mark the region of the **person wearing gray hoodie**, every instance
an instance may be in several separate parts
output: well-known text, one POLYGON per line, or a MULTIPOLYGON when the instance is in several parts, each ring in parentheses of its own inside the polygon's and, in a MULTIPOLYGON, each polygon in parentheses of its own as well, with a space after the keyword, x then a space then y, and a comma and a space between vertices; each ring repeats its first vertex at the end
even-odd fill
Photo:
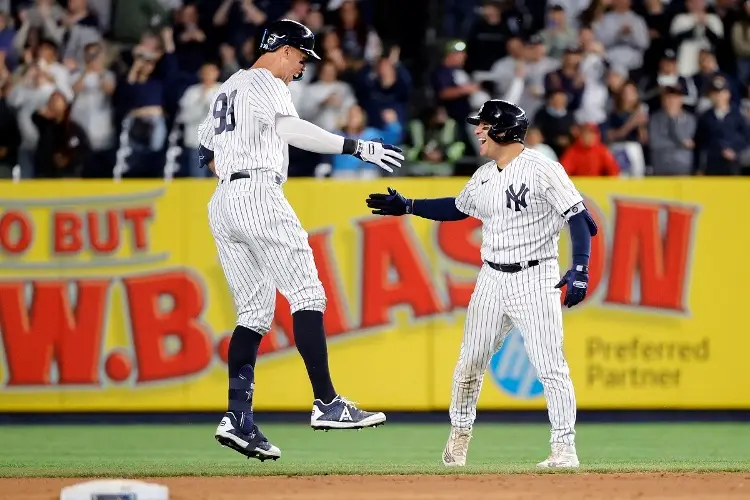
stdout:
POLYGON ((677 86, 667 86, 662 88, 662 108, 651 116, 649 123, 649 143, 651 163, 651 175, 658 176, 688 176, 692 174, 694 159, 693 151, 695 146, 693 140, 697 125, 696 117, 683 109, 684 89, 677 86))

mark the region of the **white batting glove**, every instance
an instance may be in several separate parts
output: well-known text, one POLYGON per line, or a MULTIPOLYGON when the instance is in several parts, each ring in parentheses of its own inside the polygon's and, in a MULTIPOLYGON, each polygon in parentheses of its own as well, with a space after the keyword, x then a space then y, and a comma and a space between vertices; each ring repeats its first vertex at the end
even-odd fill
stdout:
POLYGON ((402 149, 396 146, 382 143, 382 140, 376 141, 366 141, 361 139, 357 141, 357 151, 352 155, 359 159, 368 163, 374 164, 391 173, 393 172, 393 167, 401 167, 401 162, 404 158, 402 149))

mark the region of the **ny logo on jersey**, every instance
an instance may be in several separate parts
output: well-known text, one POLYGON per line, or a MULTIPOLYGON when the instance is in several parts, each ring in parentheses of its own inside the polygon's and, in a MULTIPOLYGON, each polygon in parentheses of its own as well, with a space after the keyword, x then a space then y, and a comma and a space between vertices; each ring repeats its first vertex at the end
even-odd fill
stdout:
POLYGON ((506 190, 506 201, 507 199, 506 208, 511 209, 511 204, 514 203, 514 208, 516 212, 520 212, 522 207, 527 209, 527 204, 526 197, 529 192, 529 188, 527 187, 525 183, 522 183, 517 193, 512 183, 506 190))

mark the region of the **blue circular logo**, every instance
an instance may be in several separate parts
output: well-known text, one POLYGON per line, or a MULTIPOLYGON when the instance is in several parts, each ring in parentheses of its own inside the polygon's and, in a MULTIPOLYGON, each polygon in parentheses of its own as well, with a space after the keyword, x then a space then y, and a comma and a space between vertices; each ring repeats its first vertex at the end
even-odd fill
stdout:
POLYGON ((537 376, 535 371, 526 353, 522 336, 517 329, 513 328, 509 333, 501 349, 492 356, 490 363, 490 374, 494 382, 505 392, 518 398, 532 399, 543 395, 543 387, 537 376))

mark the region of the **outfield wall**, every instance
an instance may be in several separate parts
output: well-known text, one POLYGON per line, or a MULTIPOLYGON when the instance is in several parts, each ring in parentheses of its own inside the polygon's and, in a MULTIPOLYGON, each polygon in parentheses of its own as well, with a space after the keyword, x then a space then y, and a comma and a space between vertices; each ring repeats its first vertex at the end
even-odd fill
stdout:
MULTIPOLYGON (((212 181, 187 179, 170 181, 39 181, 0 184, 0 412, 75 411, 215 411, 225 406, 226 351, 235 316, 207 223, 206 205, 215 185, 212 181)), ((750 409, 750 380, 744 366, 750 338, 743 310, 748 307, 746 284, 750 282, 750 236, 744 216, 750 185, 745 179, 576 180, 602 230, 593 243, 591 287, 587 301, 565 313, 565 346, 581 409, 750 409)), ((394 411, 444 410, 449 404, 451 379, 459 348, 465 311, 479 264, 477 220, 439 224, 412 217, 386 218, 369 215, 364 198, 391 185, 416 199, 458 194, 466 179, 398 179, 371 182, 291 180, 284 189, 306 228, 329 300, 326 321, 332 370, 337 389, 365 406, 394 411)), ((279 294, 275 327, 263 342, 256 377, 256 409, 263 411, 309 410, 311 394, 303 364, 294 347, 288 305, 279 294)), ((515 331, 491 361, 479 405, 481 410, 544 409, 542 390, 525 355, 520 335, 515 331)), ((570 247, 566 231, 561 239, 561 266, 567 266, 570 247)))

